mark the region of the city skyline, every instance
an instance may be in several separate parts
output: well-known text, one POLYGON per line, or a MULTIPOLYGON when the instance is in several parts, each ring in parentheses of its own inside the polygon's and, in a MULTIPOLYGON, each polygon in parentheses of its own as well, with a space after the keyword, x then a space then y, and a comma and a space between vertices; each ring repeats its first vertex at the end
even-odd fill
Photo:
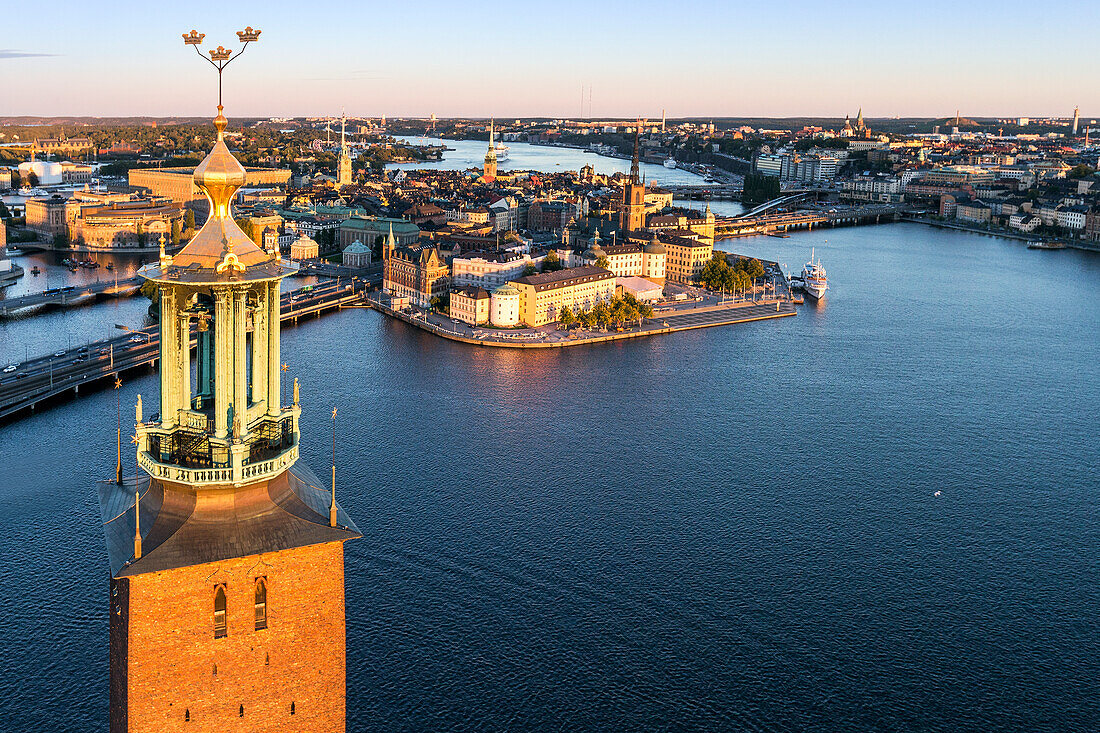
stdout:
MULTIPOLYGON (((1078 104, 1089 119, 1088 100, 1100 92, 1100 82, 1089 75, 1085 49, 1064 45, 1060 32, 1067 16, 1080 26, 1100 21, 1100 9, 1055 1, 1038 17, 1018 2, 958 7, 936 0, 917 18, 906 10, 853 2, 844 13, 794 0, 735 10, 715 2, 695 3, 670 18, 658 5, 612 3, 593 8, 567 0, 537 19, 501 2, 483 2, 461 9, 431 0, 420 5, 415 18, 395 7, 362 8, 338 2, 315 14, 248 1, 224 9, 209 3, 148 13, 148 7, 125 2, 119 11, 132 25, 125 28, 87 5, 61 3, 67 23, 5 43, 0 62, 8 93, 3 116, 194 116, 208 114, 215 92, 209 77, 179 75, 186 51, 179 36, 194 27, 216 45, 235 41, 234 30, 249 24, 263 29, 263 44, 250 52, 254 61, 226 79, 227 114, 239 116, 308 116, 346 108, 348 116, 533 117, 658 118, 663 108, 669 117, 841 117, 861 107, 869 118, 968 116, 972 117, 1069 116, 1078 104), (1030 38, 1023 62, 1004 59, 1002 38, 1030 38)), ((11 28, 34 27, 34 9, 24 6, 8 12, 11 28)))

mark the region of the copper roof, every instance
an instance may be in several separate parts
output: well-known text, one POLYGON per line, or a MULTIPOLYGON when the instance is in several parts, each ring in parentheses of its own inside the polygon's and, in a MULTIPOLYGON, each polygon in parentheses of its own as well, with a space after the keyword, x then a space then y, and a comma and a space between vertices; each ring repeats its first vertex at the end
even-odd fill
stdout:
POLYGON ((338 504, 337 527, 329 526, 330 493, 301 460, 274 480, 236 488, 196 490, 184 485, 167 483, 144 474, 119 486, 112 481, 99 484, 99 497, 112 575, 118 577, 140 574, 358 537, 360 532, 338 504), (134 560, 134 508, 135 488, 141 493, 142 558, 134 560))

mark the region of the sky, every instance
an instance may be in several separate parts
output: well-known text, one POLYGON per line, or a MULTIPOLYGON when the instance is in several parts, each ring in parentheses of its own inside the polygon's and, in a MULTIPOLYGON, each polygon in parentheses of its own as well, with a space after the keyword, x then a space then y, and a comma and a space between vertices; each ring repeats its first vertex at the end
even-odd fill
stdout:
POLYGON ((3 11, 7 32, 0 41, 0 115, 208 116, 216 105, 216 72, 183 43, 181 34, 193 28, 207 35, 203 47, 238 47, 235 31, 250 25, 263 31, 259 41, 224 72, 227 116, 322 116, 346 111, 349 116, 579 117, 634 118, 719 117, 844 116, 862 107, 867 117, 945 116, 1069 116, 1078 104, 1084 117, 1100 115, 1100 74, 1096 74, 1093 40, 1100 29, 1100 3, 1088 0, 923 0, 919 3, 884 0, 771 0, 765 3, 710 0, 539 0, 419 0, 415 2, 184 2, 51 0, 49 14, 33 3, 20 3, 3 11))

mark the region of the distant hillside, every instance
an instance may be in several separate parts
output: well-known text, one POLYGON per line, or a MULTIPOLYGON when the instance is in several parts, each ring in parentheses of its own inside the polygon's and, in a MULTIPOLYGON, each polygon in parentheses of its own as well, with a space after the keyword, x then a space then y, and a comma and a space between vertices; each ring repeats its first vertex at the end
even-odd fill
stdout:
MULTIPOLYGON (((969 118, 960 117, 957 126, 961 129, 971 127, 982 127, 983 123, 977 121, 969 118)), ((943 127, 951 127, 956 125, 955 117, 949 117, 935 120, 930 124, 942 126, 943 127)))

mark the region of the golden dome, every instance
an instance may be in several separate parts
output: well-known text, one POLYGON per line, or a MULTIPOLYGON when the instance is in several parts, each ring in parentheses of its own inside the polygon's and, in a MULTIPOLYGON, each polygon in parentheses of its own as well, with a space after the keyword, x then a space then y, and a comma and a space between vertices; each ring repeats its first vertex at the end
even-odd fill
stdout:
POLYGON ((259 247, 233 220, 231 205, 233 195, 244 185, 246 178, 245 169, 229 150, 224 141, 224 131, 228 123, 219 104, 214 124, 218 132, 215 146, 195 170, 194 182, 207 197, 210 205, 210 216, 197 234, 173 259, 173 265, 183 268, 194 267, 212 270, 225 261, 228 254, 234 255, 234 261, 245 268, 270 261, 272 257, 259 247))

